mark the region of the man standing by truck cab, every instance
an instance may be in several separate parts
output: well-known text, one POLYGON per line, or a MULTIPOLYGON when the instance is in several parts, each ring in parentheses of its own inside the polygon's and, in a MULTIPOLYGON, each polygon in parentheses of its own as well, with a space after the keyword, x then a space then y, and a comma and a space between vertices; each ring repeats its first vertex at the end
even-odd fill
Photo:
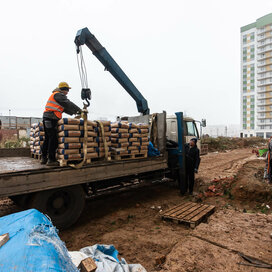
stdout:
POLYGON ((186 173, 185 180, 181 185, 181 193, 182 195, 186 193, 189 188, 189 194, 192 195, 194 186, 195 177, 195 173, 198 173, 198 170, 200 162, 200 153, 198 148, 197 147, 197 138, 191 138, 190 143, 185 145, 185 155, 186 155, 185 159, 186 173))
POLYGON ((70 115, 76 114, 81 112, 81 109, 67 98, 67 94, 71 88, 66 82, 61 82, 55 90, 53 91, 46 104, 44 113, 43 114, 43 123, 45 134, 45 139, 43 144, 41 148, 42 154, 41 164, 46 164, 49 166, 56 166, 59 164, 56 160, 56 152, 58 144, 57 126, 58 120, 62 119, 62 113, 64 112, 70 115))

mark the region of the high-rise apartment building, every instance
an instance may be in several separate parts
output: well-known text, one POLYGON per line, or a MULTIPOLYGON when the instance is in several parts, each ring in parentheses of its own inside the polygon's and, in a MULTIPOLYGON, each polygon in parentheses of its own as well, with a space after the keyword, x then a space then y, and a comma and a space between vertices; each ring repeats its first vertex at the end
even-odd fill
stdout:
POLYGON ((240 114, 241 134, 245 137, 258 136, 268 138, 272 136, 272 13, 257 19, 254 23, 241 27, 241 105, 240 114))

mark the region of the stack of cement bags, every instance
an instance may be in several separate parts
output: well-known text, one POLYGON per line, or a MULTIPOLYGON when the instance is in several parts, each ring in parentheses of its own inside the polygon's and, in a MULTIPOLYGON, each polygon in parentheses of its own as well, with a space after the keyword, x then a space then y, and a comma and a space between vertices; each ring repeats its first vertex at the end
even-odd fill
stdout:
POLYGON ((45 133, 43 127, 43 123, 41 122, 34 124, 31 125, 30 136, 30 146, 31 154, 41 155, 41 147, 43 143, 45 137, 45 133))
MULTIPOLYGON (((61 162, 62 165, 64 161, 80 160, 84 158, 84 150, 83 146, 84 138, 84 122, 82 119, 64 118, 58 121, 58 158, 61 162)), ((100 125, 96 122, 87 120, 87 135, 88 133, 87 142, 87 159, 89 159, 89 163, 91 158, 105 157, 104 141, 103 140, 102 133, 100 125)), ((104 133, 106 144, 110 141, 110 122, 102 121, 102 125, 105 124, 105 135, 104 133)))
POLYGON ((97 121, 97 127, 95 127, 95 131, 97 132, 97 137, 94 139, 98 146, 96 149, 98 156, 100 158, 108 157, 106 158, 109 159, 111 158, 111 122, 109 121, 97 121), (105 154, 106 149, 105 148, 105 144, 107 148, 107 152, 105 154), (103 128, 104 133, 102 133, 102 126, 103 128), (104 134, 104 139, 103 137, 104 134))
POLYGON ((112 123, 111 131, 112 131, 111 137, 113 154, 116 155, 132 157, 132 158, 139 157, 147 157, 148 139, 148 124, 139 124, 124 122, 122 122, 118 122, 112 123))

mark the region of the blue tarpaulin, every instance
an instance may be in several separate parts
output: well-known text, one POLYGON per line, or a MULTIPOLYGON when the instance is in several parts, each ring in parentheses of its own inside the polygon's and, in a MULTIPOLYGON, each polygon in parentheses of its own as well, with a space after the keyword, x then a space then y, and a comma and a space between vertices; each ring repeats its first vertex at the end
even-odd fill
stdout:
POLYGON ((149 141, 148 150, 148 157, 158 156, 160 155, 160 151, 154 147, 151 141, 149 141))
POLYGON ((0 249, 0 271, 7 272, 15 271, 22 272, 26 271, 31 272, 59 271, 74 272, 78 270, 71 260, 65 245, 60 239, 55 228, 47 217, 35 209, 32 209, 17 213, 6 216, 0 218, 0 235, 7 233, 9 233, 10 238, 0 249))

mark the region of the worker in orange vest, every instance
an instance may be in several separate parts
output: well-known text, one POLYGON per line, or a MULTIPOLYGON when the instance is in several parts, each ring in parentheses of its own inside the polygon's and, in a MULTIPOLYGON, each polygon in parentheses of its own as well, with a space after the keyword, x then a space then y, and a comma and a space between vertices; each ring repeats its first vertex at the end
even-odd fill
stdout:
POLYGON ((57 127, 58 120, 62 119, 62 113, 64 112, 70 115, 77 114, 81 114, 81 109, 67 98, 67 94, 71 88, 66 82, 60 82, 57 88, 53 91, 46 104, 45 109, 43 115, 43 122, 45 134, 44 142, 41 148, 42 152, 41 164, 46 164, 49 166, 56 166, 59 164, 56 160, 56 152, 58 144, 57 127))

